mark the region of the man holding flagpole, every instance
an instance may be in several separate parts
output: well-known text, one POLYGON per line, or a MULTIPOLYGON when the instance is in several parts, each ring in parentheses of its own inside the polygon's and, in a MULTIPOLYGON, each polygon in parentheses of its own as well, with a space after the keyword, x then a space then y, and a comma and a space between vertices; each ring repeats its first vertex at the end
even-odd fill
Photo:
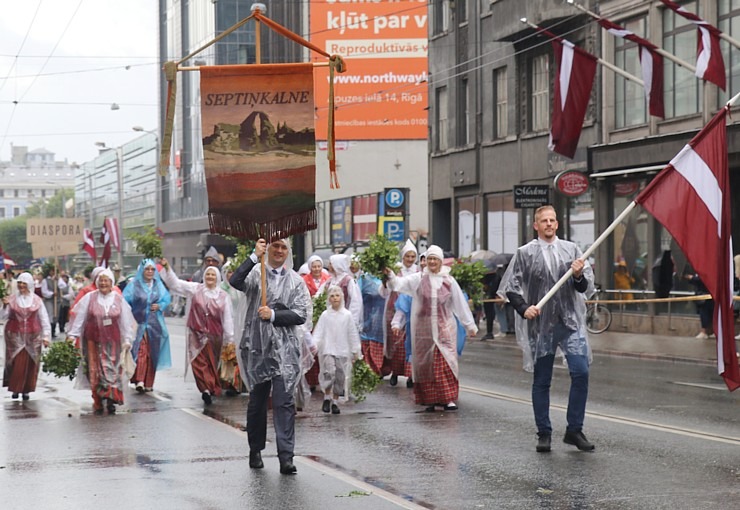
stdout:
POLYGON ((549 416, 550 391, 555 355, 558 348, 565 354, 571 379, 571 383, 567 414, 567 425, 564 442, 584 451, 594 451, 594 445, 588 441, 582 431, 588 392, 589 365, 592 359, 585 326, 585 296, 592 294, 594 289, 592 268, 584 260, 580 249, 574 243, 559 239, 556 234, 558 226, 556 212, 552 206, 547 205, 536 209, 533 226, 539 237, 519 248, 503 277, 499 289, 499 294, 507 298, 519 315, 516 319, 517 340, 523 351, 524 370, 533 371, 532 400, 538 439, 536 452, 550 452, 552 427, 549 416), (570 268, 573 274, 541 308, 535 305, 570 268))

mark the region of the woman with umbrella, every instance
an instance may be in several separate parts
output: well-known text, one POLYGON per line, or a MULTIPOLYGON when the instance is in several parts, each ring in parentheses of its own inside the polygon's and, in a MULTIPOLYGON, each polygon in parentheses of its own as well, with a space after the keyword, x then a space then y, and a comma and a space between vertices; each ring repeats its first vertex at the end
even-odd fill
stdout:
POLYGON ((42 346, 48 346, 51 333, 51 327, 46 309, 41 298, 34 293, 34 280, 30 273, 24 272, 17 278, 17 291, 13 295, 7 296, 2 299, 3 306, 0 312, 0 320, 7 320, 5 326, 6 362, 3 383, 12 393, 12 398, 16 400, 21 393, 23 400, 29 400, 29 393, 35 391, 39 367, 42 346))

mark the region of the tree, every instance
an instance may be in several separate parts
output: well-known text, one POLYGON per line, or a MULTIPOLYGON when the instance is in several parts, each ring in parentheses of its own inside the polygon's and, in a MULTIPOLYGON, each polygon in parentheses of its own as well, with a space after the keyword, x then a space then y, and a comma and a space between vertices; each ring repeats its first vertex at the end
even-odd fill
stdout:
POLYGON ((52 196, 39 199, 26 208, 25 216, 29 218, 48 217, 46 218, 60 217, 64 217, 64 202, 74 197, 74 190, 69 188, 59 190, 52 196))
POLYGON ((18 264, 24 264, 32 259, 32 245, 26 242, 26 216, 18 216, 20 217, 11 218, 0 221, 0 245, 5 252, 18 264))

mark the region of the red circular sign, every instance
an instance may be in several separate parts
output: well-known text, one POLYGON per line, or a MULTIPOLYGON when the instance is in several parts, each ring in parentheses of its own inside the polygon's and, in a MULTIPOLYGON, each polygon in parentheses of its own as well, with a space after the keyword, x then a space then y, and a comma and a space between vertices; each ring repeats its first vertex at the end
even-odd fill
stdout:
POLYGON ((588 191, 589 187, 589 179, 587 175, 575 170, 569 170, 560 173, 555 177, 554 184, 557 190, 564 195, 571 197, 576 197, 581 195, 588 191))
POLYGON ((639 184, 636 180, 631 182, 622 182, 614 184, 614 189, 615 195, 621 197, 628 196, 632 195, 638 191, 639 187, 639 184))

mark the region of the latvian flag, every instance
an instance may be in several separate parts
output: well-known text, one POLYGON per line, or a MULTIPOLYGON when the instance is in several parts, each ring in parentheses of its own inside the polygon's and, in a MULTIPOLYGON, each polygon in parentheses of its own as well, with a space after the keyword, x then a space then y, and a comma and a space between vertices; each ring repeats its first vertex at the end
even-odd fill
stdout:
POLYGON ((671 0, 661 0, 662 3, 674 11, 697 26, 698 30, 696 70, 695 75, 701 79, 712 82, 724 90, 726 89, 726 79, 725 66, 720 47, 720 37, 721 31, 715 27, 707 23, 695 14, 688 11, 671 0))
POLYGON ((95 247, 95 243, 92 231, 88 229, 84 229, 84 245, 83 249, 89 254, 93 261, 93 265, 97 265, 97 256, 95 247))
POLYGON ((558 70, 554 86, 554 91, 552 121, 548 146, 552 151, 572 159, 576 152, 590 96, 597 65, 597 58, 546 30, 537 28, 539 32, 551 38, 558 70))
POLYGON ((603 18, 599 18, 598 23, 612 35, 629 40, 638 44, 639 50, 639 54, 646 97, 649 108, 650 115, 655 116, 660 118, 664 118, 664 103, 663 99, 664 85, 663 57, 657 53, 657 46, 616 24, 603 18))
POLYGON ((733 303, 733 270, 731 228, 731 204, 726 135, 726 118, 729 107, 725 107, 684 147, 634 200, 654 216, 672 235, 714 299, 714 329, 717 340, 717 357, 718 369, 730 391, 740 387, 740 371, 735 349, 733 303))
POLYGON ((103 244, 103 252, 101 256, 101 260, 100 267, 109 267, 109 261, 111 254, 111 245, 115 246, 120 252, 120 238, 118 234, 118 223, 116 219, 106 218, 102 227, 100 237, 100 243, 103 244))

